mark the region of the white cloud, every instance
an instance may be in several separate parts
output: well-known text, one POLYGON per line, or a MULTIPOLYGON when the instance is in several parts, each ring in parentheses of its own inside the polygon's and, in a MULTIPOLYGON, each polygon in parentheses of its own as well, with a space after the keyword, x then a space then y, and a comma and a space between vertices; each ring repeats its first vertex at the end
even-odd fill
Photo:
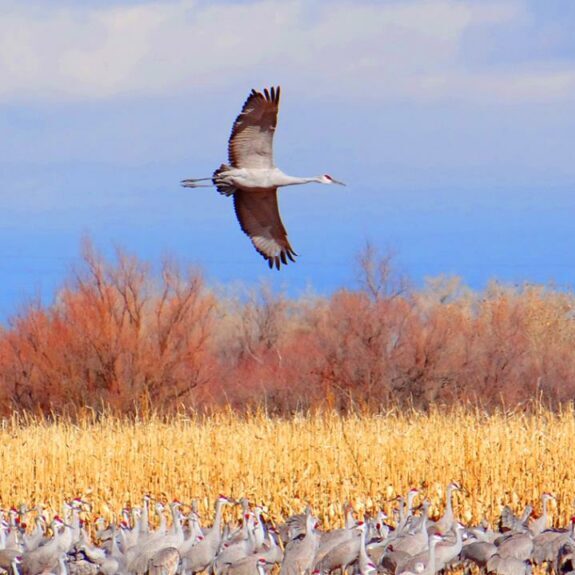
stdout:
POLYGON ((387 99, 545 100, 569 98, 575 87, 575 69, 566 67, 550 69, 523 69, 519 71, 467 70, 460 51, 466 32, 481 26, 506 26, 525 18, 525 10, 519 1, 402 0, 376 3, 335 0, 312 8, 303 0, 266 0, 237 4, 197 4, 191 0, 178 0, 110 7, 65 6, 45 8, 17 3, 5 10, 0 25, 0 101, 101 99, 127 95, 150 96, 222 88, 241 82, 265 83, 288 82, 290 87, 322 95, 387 99))

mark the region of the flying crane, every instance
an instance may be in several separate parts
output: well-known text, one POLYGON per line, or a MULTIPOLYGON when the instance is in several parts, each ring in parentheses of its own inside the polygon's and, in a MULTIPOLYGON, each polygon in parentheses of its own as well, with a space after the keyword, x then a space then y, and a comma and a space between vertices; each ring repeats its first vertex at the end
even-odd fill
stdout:
POLYGON ((276 128, 280 94, 280 87, 265 88, 263 92, 252 90, 233 126, 228 145, 229 164, 223 164, 216 170, 211 178, 186 179, 181 182, 183 186, 193 188, 215 186, 220 193, 226 196, 233 196, 235 212, 243 232, 249 236, 255 248, 267 261, 270 268, 276 267, 279 271, 281 263, 286 264, 297 255, 290 244, 279 213, 277 197, 277 188, 285 186, 313 183, 346 185, 326 174, 312 177, 296 177, 287 175, 274 165, 273 156, 273 137, 276 128), (200 184, 210 180, 213 184, 200 184))

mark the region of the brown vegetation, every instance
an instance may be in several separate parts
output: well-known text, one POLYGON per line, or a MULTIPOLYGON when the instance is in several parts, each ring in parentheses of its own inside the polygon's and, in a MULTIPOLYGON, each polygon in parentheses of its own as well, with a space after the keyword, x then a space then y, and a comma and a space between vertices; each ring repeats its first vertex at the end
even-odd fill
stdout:
POLYGON ((515 405, 535 397, 553 405, 575 398, 575 294, 538 286, 505 287, 495 283, 479 294, 468 290, 455 278, 435 278, 416 291, 394 273, 389 257, 381 258, 368 247, 360 258, 360 280, 358 289, 342 289, 328 297, 285 298, 264 287, 248 296, 217 296, 206 287, 198 271, 182 274, 172 265, 166 264, 156 279, 146 265, 120 252, 114 264, 105 261, 88 246, 84 252, 84 265, 50 306, 28 305, 0 334, 0 407, 4 414, 14 409, 47 412, 73 412, 83 405, 98 410, 107 406, 121 413, 151 405, 158 410, 229 405, 239 408, 264 406, 268 413, 291 413, 297 410, 325 408, 347 411, 358 408, 375 411, 398 404, 426 408, 431 404, 473 402, 484 406, 515 405))
POLYGON ((84 405, 96 408, 109 405, 121 411, 131 410, 136 403, 146 399, 160 408, 189 398, 195 388, 209 381, 209 339, 212 329, 212 311, 216 302, 204 289, 199 273, 191 273, 183 278, 174 266, 165 264, 158 285, 151 284, 148 268, 133 258, 119 253, 117 266, 108 265, 88 246, 84 253, 84 268, 67 287, 60 291, 54 304, 46 309, 38 305, 31 306, 11 321, 10 327, 2 334, 0 344, 0 370, 2 402, 5 410, 11 407, 28 410, 59 411, 84 405))
POLYGON ((302 511, 309 502, 327 530, 343 524, 342 504, 351 501, 360 519, 366 511, 373 514, 382 507, 391 518, 396 496, 416 486, 432 504, 431 513, 435 518, 442 513, 445 485, 455 479, 466 489, 455 497, 455 511, 462 522, 475 524, 485 517, 493 523, 499 516, 503 505, 509 505, 519 514, 528 502, 540 511, 539 497, 546 490, 558 497, 551 510, 554 525, 565 525, 573 514, 574 464, 570 457, 575 429, 575 413, 571 407, 552 412, 536 404, 530 413, 497 410, 490 415, 478 409, 458 408, 427 412, 393 410, 382 414, 350 414, 342 416, 332 412, 288 418, 269 417, 262 412, 244 416, 227 410, 211 415, 160 417, 151 413, 137 419, 87 412, 72 420, 66 417, 49 419, 39 416, 15 415, 5 420, 0 428, 0 468, 6 470, 0 478, 0 505, 5 508, 25 502, 30 508, 42 503, 58 513, 64 500, 80 496, 91 504, 93 513, 116 521, 124 504, 140 504, 145 492, 168 502, 176 498, 186 503, 197 497, 203 518, 209 523, 218 492, 237 498, 246 496, 254 503, 265 504, 274 521, 302 511))

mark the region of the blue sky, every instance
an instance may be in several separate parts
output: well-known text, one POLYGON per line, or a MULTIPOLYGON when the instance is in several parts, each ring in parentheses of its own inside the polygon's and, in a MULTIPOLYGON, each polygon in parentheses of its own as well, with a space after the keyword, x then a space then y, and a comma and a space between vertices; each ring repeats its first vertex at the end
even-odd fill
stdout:
POLYGON ((0 316, 11 315, 25 299, 40 294, 47 302, 78 259, 81 237, 88 236, 108 255, 119 245, 156 265, 168 253, 183 264, 199 264, 212 284, 256 283, 265 278, 294 295, 311 287, 322 294, 354 283, 354 257, 368 239, 382 250, 395 250, 399 266, 420 285, 428 275, 455 274, 477 289, 493 278, 508 282, 554 282, 565 287, 575 283, 574 217, 575 206, 575 3, 566 0, 537 0, 257 1, 32 1, 0 0, 0 259, 0 316), (300 254, 297 263, 272 273, 236 224, 231 201, 208 189, 180 189, 181 178, 208 175, 226 158, 226 145, 232 123, 251 88, 282 85, 282 99, 275 148, 277 165, 292 175, 330 174, 348 184, 346 188, 311 185, 281 191, 280 209, 294 249, 300 254))

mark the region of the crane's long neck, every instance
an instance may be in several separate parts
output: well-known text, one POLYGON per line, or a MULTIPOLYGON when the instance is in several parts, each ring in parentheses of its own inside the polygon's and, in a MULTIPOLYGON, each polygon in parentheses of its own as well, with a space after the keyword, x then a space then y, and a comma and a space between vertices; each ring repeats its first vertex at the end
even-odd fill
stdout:
POLYGON ((140 533, 149 533, 149 498, 145 496, 139 525, 139 529, 140 533))
POLYGON ((363 528, 360 533, 360 543, 359 560, 361 564, 366 565, 369 561, 369 557, 367 553, 366 546, 366 537, 367 529, 363 528))
POLYGON ((211 528, 212 532, 220 534, 221 530, 222 513, 223 503, 219 498, 216 502, 215 511, 215 515, 213 524, 211 528))
POLYGON ((521 524, 523 524, 527 521, 533 510, 533 508, 529 505, 528 504, 525 508, 523 513, 519 520, 521 524))
POLYGON ((450 484, 447 489, 446 498, 446 506, 444 516, 445 516, 449 517, 451 521, 452 520, 454 516, 453 512, 452 503, 452 495, 454 490, 451 484, 450 484))
POLYGON ((429 503, 427 500, 423 503, 421 515, 420 529, 422 533, 427 531, 427 523, 428 515, 429 503))
POLYGON ((411 517, 413 514, 413 503, 414 499, 417 494, 418 493, 414 491, 410 491, 408 494, 407 498, 406 513, 407 517, 411 517))
POLYGON ((203 534, 199 520, 199 518, 196 512, 192 512, 188 518, 188 521, 190 525, 190 538, 194 543, 198 537, 203 535, 203 534))
POLYGON ((183 541, 184 535, 182 525, 180 518, 180 514, 177 506, 173 505, 171 508, 172 520, 172 525, 174 534, 183 541))
POLYGON ((310 183, 321 183, 321 180, 319 176, 309 177, 299 177, 291 176, 282 173, 278 179, 279 181, 278 186, 283 186, 298 185, 310 183))
POLYGON ((160 520, 160 524, 158 529, 159 533, 165 533, 167 528, 167 521, 166 517, 163 512, 163 508, 158 506, 156 509, 156 512, 159 516, 160 520))
POLYGON ((435 549, 437 541, 434 537, 429 543, 428 558, 428 562, 426 572, 429 573, 434 574, 436 570, 435 569, 435 557, 436 553, 435 549))

